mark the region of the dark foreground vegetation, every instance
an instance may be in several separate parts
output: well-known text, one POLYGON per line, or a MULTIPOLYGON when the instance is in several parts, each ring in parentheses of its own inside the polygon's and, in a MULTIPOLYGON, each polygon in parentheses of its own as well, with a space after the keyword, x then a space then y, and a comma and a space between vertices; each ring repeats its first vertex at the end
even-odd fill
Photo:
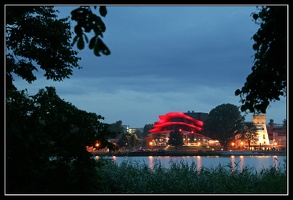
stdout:
POLYGON ((251 167, 240 168, 239 163, 228 163, 225 165, 219 165, 215 167, 203 167, 199 168, 195 163, 187 164, 184 160, 178 161, 170 161, 168 168, 164 167, 159 160, 154 160, 153 164, 150 168, 146 163, 136 162, 125 160, 118 165, 113 160, 108 157, 101 156, 99 159, 91 159, 92 162, 87 169, 84 164, 82 168, 76 167, 76 164, 70 164, 66 167, 60 168, 53 173, 48 174, 44 177, 38 175, 39 179, 32 177, 30 181, 23 185, 21 179, 18 185, 15 185, 15 189, 12 193, 8 192, 8 195, 31 195, 80 195, 117 195, 121 194, 128 195, 151 195, 162 194, 166 195, 170 194, 187 195, 209 194, 213 195, 220 194, 224 195, 253 194, 268 194, 287 195, 288 191, 287 182, 287 171, 286 164, 282 165, 277 165, 278 167, 265 168, 258 170, 251 167), (94 162, 95 168, 92 167, 94 162))
POLYGON ((177 162, 172 161, 169 168, 164 168, 159 161, 155 161, 153 167, 149 169, 148 164, 136 162, 132 163, 128 161, 123 161, 119 166, 108 160, 102 158, 99 162, 104 164, 100 166, 99 170, 101 177, 99 181, 102 187, 97 188, 97 193, 118 194, 193 194, 259 194, 287 194, 287 177, 286 166, 268 168, 258 171, 253 168, 248 167, 240 169, 240 167, 233 168, 228 162, 226 166, 220 165, 214 168, 204 168, 198 169, 195 163, 189 165, 183 161, 177 162))

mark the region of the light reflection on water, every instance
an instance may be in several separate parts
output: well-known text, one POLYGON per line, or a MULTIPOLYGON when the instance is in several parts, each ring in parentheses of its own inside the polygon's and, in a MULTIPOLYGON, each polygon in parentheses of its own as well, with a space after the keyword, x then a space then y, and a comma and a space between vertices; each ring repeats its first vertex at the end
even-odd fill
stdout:
MULTIPOLYGON (((163 167, 168 169, 172 163, 180 163, 181 162, 189 165, 190 167, 192 163, 196 165, 198 171, 200 171, 202 167, 209 168, 215 168, 219 166, 228 167, 232 169, 238 169, 242 171, 246 166, 258 170, 258 171, 262 169, 273 167, 277 168, 282 167, 286 167, 286 156, 232 156, 228 157, 210 156, 150 156, 125 157, 124 157, 109 156, 111 157, 107 157, 112 159, 119 166, 123 161, 127 161, 129 163, 135 163, 144 164, 148 165, 153 170, 154 165, 159 164, 163 167)), ((96 156, 96 159, 99 159, 99 156, 96 156)))

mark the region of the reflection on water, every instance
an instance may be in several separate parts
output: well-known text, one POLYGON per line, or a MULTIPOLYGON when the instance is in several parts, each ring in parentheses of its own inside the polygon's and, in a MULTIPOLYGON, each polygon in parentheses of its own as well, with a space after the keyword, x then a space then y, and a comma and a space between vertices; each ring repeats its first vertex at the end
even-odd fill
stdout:
POLYGON ((196 156, 197 162, 197 169, 199 172, 202 166, 201 157, 201 156, 196 156))
MULTIPOLYGON (((129 163, 134 163, 147 164, 152 170, 154 167, 154 165, 159 164, 165 168, 169 168, 172 163, 178 163, 182 162, 191 166, 191 164, 195 164, 199 172, 203 167, 208 168, 214 168, 220 166, 229 167, 233 170, 237 169, 242 171, 246 166, 259 170, 267 168, 274 167, 277 169, 281 166, 286 168, 286 156, 232 156, 228 157, 210 156, 154 156, 122 157, 118 157, 115 156, 111 157, 114 160, 116 164, 120 165, 123 161, 127 161, 129 163)), ((99 156, 96 156, 96 159, 99 159, 99 156)))

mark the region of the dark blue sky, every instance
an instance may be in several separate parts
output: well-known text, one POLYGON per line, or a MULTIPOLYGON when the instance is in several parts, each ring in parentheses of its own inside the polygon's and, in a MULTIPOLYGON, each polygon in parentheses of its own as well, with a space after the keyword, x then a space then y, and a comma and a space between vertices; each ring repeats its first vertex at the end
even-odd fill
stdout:
MULTIPOLYGON (((159 5, 128 6, 122 5, 107 5, 108 14, 103 20, 106 25, 106 29, 103 40, 112 52, 109 56, 96 57, 90 49, 81 50, 79 55, 82 59, 79 64, 83 69, 75 70, 72 77, 61 82, 48 81, 42 78, 29 86, 22 81, 18 80, 17 85, 28 88, 30 93, 36 93, 38 89, 48 85, 56 87, 57 93, 61 98, 75 105, 80 109, 99 114, 105 117, 104 122, 111 123, 122 120, 123 124, 138 128, 159 120, 158 116, 174 111, 185 112, 189 111, 209 113, 212 109, 223 103, 230 103, 240 107, 239 96, 234 95, 235 89, 241 89, 247 77, 251 72, 253 61, 252 37, 259 27, 252 20, 251 13, 256 11, 256 5, 199 5, 159 5)), ((281 123, 286 117, 286 99, 282 98, 280 102, 272 103, 267 112, 267 124, 271 118, 277 123, 281 123)), ((62 17, 69 16, 72 9, 78 7, 68 5, 58 9, 62 17)), ((246 115, 246 121, 252 121, 252 114, 246 115)))

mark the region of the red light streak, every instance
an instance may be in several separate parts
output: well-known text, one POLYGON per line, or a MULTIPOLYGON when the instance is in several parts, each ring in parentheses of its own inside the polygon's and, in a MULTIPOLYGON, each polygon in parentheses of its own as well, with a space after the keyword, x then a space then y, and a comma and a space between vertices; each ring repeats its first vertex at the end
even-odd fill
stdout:
POLYGON ((160 115, 159 118, 160 120, 154 123, 154 125, 153 129, 149 130, 150 133, 154 133, 159 132, 166 131, 165 128, 167 128, 169 126, 175 125, 179 125, 184 127, 188 127, 192 129, 191 133, 194 134, 194 130, 200 131, 202 130, 203 122, 203 121, 195 119, 187 115, 182 112, 170 112, 165 115, 160 115), (179 121, 180 122, 169 121, 174 118, 182 118, 188 120, 190 123, 179 121))

